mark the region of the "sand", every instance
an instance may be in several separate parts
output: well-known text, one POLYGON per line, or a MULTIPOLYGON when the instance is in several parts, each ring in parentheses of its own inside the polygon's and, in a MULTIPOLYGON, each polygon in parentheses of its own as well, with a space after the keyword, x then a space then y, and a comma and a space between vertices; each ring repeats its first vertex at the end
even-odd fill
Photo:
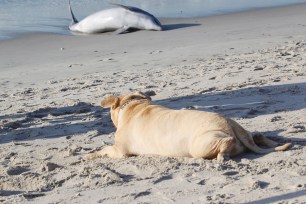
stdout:
POLYGON ((185 19, 161 19, 166 28, 163 32, 142 31, 121 35, 106 34, 87 36, 65 36, 53 34, 32 34, 11 40, 0 41, 0 202, 7 203, 247 203, 306 203, 306 23, 306 4, 265 9, 212 17, 185 19), (99 106, 100 101, 108 94, 124 94, 134 90, 155 91, 154 102, 175 109, 191 109, 217 112, 234 119, 251 132, 259 132, 281 143, 293 142, 291 150, 261 155, 248 152, 223 163, 211 160, 154 156, 140 156, 123 159, 102 158, 92 161, 85 161, 81 158, 88 153, 113 143, 115 129, 111 121, 108 110, 99 106))

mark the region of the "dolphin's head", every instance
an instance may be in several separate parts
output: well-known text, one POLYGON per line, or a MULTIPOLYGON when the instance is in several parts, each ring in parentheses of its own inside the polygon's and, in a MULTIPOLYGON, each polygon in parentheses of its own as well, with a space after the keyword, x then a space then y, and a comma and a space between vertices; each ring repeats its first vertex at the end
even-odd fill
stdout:
MULTIPOLYGON (((162 30, 162 26, 158 19, 153 15, 148 12, 138 8, 134 7, 125 7, 125 6, 123 7, 135 13, 137 17, 136 16, 138 22, 138 26, 136 27, 142 28, 146 30, 155 30, 160 31, 162 30)), ((134 18, 133 20, 135 20, 134 18)))
POLYGON ((143 19, 142 17, 140 24, 141 23, 144 28, 144 29, 149 30, 153 30, 160 31, 162 30, 162 26, 160 22, 159 22, 157 18, 156 18, 152 15, 146 15, 146 17, 145 15, 143 19))
POLYGON ((150 25, 154 28, 151 30, 155 30, 160 31, 162 30, 162 26, 158 19, 153 16, 152 17, 152 25, 150 25))

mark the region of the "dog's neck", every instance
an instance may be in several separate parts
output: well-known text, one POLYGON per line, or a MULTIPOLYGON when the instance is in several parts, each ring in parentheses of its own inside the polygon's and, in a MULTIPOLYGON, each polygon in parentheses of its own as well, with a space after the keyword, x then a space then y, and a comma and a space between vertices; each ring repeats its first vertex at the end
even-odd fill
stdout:
POLYGON ((129 104, 136 102, 140 102, 140 104, 142 100, 142 102, 145 101, 150 101, 145 99, 134 98, 134 99, 127 100, 126 102, 122 104, 119 110, 117 117, 117 127, 118 129, 121 123, 121 119, 122 121, 124 111, 128 105, 131 105, 129 104))
POLYGON ((117 128, 120 126, 122 117, 122 114, 124 110, 127 106, 133 102, 140 100, 138 99, 132 99, 128 100, 124 103, 123 104, 120 108, 118 113, 117 120, 117 128))
POLYGON ((127 101, 120 107, 119 113, 124 110, 126 106, 127 106, 131 103, 135 101, 138 101, 140 99, 131 99, 127 101))

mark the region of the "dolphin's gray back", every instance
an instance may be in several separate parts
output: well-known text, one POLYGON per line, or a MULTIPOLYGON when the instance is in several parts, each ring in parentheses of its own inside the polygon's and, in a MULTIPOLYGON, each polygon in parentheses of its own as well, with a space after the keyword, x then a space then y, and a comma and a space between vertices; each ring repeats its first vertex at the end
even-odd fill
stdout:
POLYGON ((131 11, 134 12, 143 14, 151 17, 157 25, 162 26, 158 19, 156 17, 149 13, 139 8, 130 6, 127 6, 119 4, 113 4, 112 2, 112 5, 118 6, 131 11))

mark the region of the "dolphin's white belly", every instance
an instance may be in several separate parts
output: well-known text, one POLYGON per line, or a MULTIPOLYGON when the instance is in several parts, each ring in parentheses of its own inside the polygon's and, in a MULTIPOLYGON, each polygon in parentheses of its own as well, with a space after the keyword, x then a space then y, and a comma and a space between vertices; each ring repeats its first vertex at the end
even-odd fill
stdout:
POLYGON ((78 32, 89 33, 98 33, 102 32, 113 31, 123 27, 124 26, 128 25, 129 26, 138 24, 137 21, 139 18, 138 16, 122 8, 112 8, 95 13, 87 17, 78 23, 70 27, 70 30, 78 32))

